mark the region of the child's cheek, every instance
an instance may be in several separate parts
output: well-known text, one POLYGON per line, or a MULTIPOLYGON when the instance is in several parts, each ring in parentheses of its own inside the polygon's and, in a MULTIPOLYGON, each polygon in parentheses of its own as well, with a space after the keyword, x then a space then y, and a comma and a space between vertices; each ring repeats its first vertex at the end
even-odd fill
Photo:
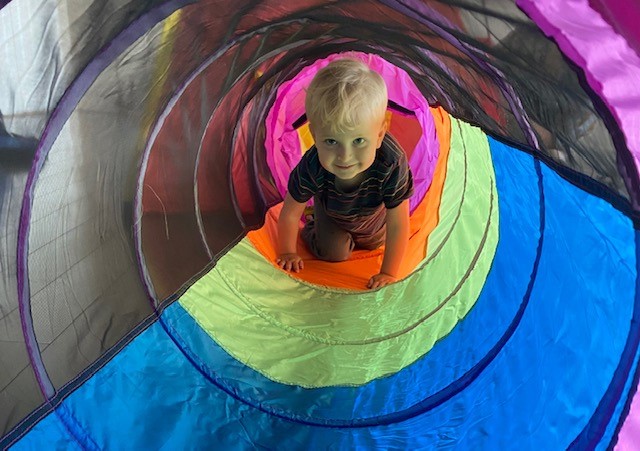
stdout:
POLYGON ((370 168, 373 164, 375 160, 375 157, 376 153, 374 149, 373 151, 368 153, 364 162, 364 166, 363 164, 365 170, 370 168))
POLYGON ((332 160, 331 156, 329 155, 325 152, 322 152, 319 148, 318 151, 318 156, 320 164, 325 170, 330 171, 332 160))

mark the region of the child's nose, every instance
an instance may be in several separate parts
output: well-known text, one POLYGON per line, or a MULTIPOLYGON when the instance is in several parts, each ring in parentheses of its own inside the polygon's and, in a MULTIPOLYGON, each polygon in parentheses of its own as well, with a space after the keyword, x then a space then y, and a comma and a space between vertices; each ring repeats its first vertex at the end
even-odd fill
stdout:
POLYGON ((342 146, 340 146, 338 152, 338 158, 342 160, 346 160, 350 157, 351 151, 351 150, 350 146, 346 145, 342 146))

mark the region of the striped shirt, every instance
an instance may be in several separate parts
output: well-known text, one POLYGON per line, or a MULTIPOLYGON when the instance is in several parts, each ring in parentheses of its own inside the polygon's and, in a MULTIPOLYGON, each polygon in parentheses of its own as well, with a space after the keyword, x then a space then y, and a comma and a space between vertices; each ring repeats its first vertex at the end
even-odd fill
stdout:
MULTIPOLYGON (((348 230, 352 230, 356 233, 364 228, 356 226, 356 223, 367 223, 386 209, 394 208, 413 195, 413 178, 404 152, 396 140, 387 133, 371 167, 366 170, 362 181, 357 188, 347 191, 341 190, 335 183, 335 175, 324 169, 320 164, 316 147, 314 146, 306 152, 289 177, 288 190, 293 199, 301 203, 305 203, 314 196, 314 202, 321 202, 328 216, 348 230)), ((365 224, 364 229, 370 229, 365 224)))

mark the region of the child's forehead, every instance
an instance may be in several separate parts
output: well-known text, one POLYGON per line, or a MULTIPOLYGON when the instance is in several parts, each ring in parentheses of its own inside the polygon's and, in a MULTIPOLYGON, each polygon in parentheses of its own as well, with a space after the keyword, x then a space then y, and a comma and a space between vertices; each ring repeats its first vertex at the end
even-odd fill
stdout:
POLYGON ((325 135, 339 135, 348 136, 375 133, 382 124, 382 118, 379 122, 377 119, 366 119, 353 124, 329 123, 324 123, 316 127, 315 126, 316 132, 325 135))
POLYGON ((355 113, 353 114, 344 115, 342 120, 331 120, 331 118, 321 119, 315 121, 310 118, 313 127, 319 130, 334 132, 342 132, 368 129, 375 128, 382 126, 386 116, 386 111, 380 114, 374 113, 373 114, 364 112, 360 114, 355 113))

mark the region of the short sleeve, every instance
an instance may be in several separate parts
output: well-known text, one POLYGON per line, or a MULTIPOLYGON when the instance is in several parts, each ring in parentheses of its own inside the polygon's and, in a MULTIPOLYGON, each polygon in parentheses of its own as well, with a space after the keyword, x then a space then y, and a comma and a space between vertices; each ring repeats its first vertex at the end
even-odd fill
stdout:
POLYGON ((407 161, 406 156, 402 150, 398 155, 396 163, 389 174, 382 187, 382 191, 383 201, 387 209, 394 208, 401 204, 404 200, 409 199, 412 195, 414 190, 412 174, 407 161))
POLYGON ((301 160, 292 171, 289 177, 288 184, 288 191, 292 198, 298 202, 302 203, 306 203, 319 189, 318 183, 321 177, 318 173, 319 169, 319 161, 317 158, 317 150, 314 147, 304 154, 301 160))

